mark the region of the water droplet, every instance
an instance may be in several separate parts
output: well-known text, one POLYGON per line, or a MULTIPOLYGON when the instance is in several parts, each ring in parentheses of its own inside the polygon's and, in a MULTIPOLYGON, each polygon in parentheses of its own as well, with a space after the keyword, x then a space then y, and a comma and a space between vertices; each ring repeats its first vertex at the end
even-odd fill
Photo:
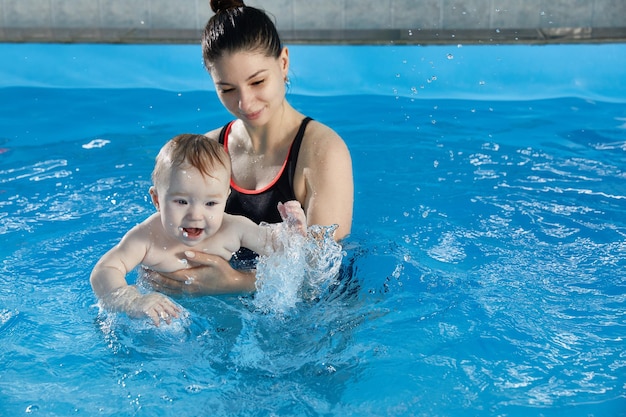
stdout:
POLYGON ((35 405, 29 405, 25 410, 25 412, 30 414, 31 413, 35 412, 39 410, 39 406, 35 405))
POLYGON ((200 385, 194 384, 195 385, 190 385, 186 387, 185 386, 185 391, 192 394, 198 393, 202 391, 202 387, 200 385))

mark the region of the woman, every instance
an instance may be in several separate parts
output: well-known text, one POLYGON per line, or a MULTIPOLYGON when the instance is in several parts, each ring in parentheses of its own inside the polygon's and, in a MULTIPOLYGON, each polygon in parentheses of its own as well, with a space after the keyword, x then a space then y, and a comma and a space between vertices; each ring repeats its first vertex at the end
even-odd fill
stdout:
MULTIPOLYGON (((215 13, 206 25, 202 42, 204 63, 214 82, 219 100, 236 119, 224 127, 208 132, 207 137, 222 142, 232 161, 231 193, 226 208, 227 213, 244 215, 259 223, 281 221, 276 206, 279 201, 298 200, 305 211, 309 225, 338 225, 334 236, 337 241, 350 234, 353 206, 353 179, 350 153, 342 139, 330 128, 305 116, 293 108, 285 98, 289 60, 288 49, 283 46, 273 22, 262 10, 246 6, 239 0, 210 0, 211 8, 215 13)), ((192 268, 166 276, 155 274, 150 278, 154 287, 163 292, 193 294, 212 294, 255 291, 255 271, 234 269, 220 257, 195 252, 188 260, 192 268)))

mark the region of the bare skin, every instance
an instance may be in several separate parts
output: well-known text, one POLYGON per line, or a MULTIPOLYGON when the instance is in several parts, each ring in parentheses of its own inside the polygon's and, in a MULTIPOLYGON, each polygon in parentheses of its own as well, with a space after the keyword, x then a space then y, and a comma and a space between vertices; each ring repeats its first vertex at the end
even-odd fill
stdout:
MULTIPOLYGON (((285 98, 285 81, 289 67, 289 52, 285 47, 278 58, 268 57, 261 53, 243 51, 225 55, 212 64, 211 73, 219 99, 227 110, 237 118, 229 136, 229 152, 232 163, 232 178, 238 186, 248 189, 260 189, 269 184, 277 175, 284 161, 304 115, 293 108, 285 98)), ((351 157, 348 148, 338 134, 322 123, 312 121, 307 127, 298 158, 294 179, 294 194, 304 209, 308 225, 338 225, 334 238, 338 241, 350 234, 353 210, 353 181, 351 157)), ((224 259, 196 251, 193 257, 187 257, 191 268, 181 273, 151 274, 149 280, 155 289, 166 293, 196 295, 253 292, 255 288, 255 272, 235 270, 224 259)), ((209 138, 217 140, 220 128, 206 133, 209 138)))
POLYGON ((247 218, 223 213, 229 190, 230 171, 225 167, 217 167, 211 176, 202 173, 190 165, 182 165, 171 169, 163 180, 150 189, 152 200, 158 211, 126 233, 118 245, 109 250, 94 267, 90 279, 92 287, 102 306, 111 311, 123 312, 133 318, 149 317, 157 327, 163 319, 167 324, 180 313, 179 307, 162 293, 143 294, 134 286, 128 284, 125 278, 128 273, 140 264, 154 271, 169 273, 180 270, 189 282, 193 280, 186 272, 186 262, 180 260, 192 249, 204 253, 210 253, 226 262, 242 246, 250 248, 259 253, 270 253, 282 246, 275 238, 273 227, 284 228, 292 226, 302 235, 306 236, 306 221, 303 210, 297 201, 289 201, 276 207, 286 222, 266 227, 258 225, 247 218))

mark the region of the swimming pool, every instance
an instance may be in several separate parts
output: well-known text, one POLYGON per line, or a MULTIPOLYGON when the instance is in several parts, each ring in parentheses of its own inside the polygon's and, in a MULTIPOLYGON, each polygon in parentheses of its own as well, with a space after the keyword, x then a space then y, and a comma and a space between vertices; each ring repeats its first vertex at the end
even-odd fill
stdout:
POLYGON ((397 416, 624 416, 626 408, 626 120, 625 45, 518 46, 342 47, 293 46, 291 103, 334 128, 344 137, 353 154, 356 188, 353 234, 346 242, 342 280, 313 301, 304 300, 286 316, 251 309, 250 298, 231 296, 178 299, 189 315, 166 330, 99 314, 87 279, 94 263, 128 228, 152 212, 147 192, 155 153, 166 140, 180 132, 203 132, 230 119, 215 98, 196 46, 0 45, 0 127, 0 415, 77 415, 196 416, 200 415, 397 416))

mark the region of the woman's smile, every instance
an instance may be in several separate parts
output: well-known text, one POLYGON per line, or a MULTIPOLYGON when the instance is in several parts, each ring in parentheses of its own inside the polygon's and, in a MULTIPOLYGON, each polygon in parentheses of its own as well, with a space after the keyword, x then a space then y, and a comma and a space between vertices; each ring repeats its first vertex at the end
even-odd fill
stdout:
POLYGON ((258 110, 258 111, 247 113, 243 113, 242 112, 241 117, 246 119, 247 120, 252 121, 260 118, 263 112, 263 110, 258 110))

